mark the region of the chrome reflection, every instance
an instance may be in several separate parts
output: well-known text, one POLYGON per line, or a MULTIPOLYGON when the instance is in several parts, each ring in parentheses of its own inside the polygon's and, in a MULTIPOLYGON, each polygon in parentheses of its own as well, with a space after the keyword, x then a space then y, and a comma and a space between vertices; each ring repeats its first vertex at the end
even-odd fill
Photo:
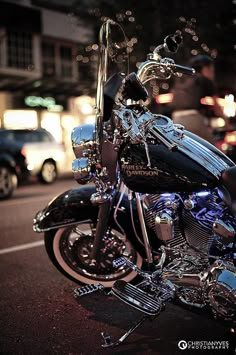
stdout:
POLYGON ((85 184, 89 182, 92 179, 93 175, 91 171, 91 166, 90 162, 88 158, 77 158, 79 159, 75 159, 72 163, 72 171, 74 175, 75 180, 80 184, 85 184))
POLYGON ((77 158, 81 158, 88 155, 92 154, 92 150, 94 150, 95 144, 95 125, 93 124, 85 124, 74 128, 72 132, 71 137, 72 145, 74 153, 77 158))

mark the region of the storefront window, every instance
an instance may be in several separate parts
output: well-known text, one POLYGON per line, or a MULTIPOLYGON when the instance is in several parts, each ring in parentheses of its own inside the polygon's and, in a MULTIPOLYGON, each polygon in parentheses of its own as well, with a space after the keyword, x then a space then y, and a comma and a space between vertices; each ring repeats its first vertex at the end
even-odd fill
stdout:
POLYGON ((72 78, 73 74, 72 47, 70 46, 66 46, 59 43, 54 43, 46 40, 42 42, 42 60, 43 74, 48 77, 49 76, 59 76, 65 78, 72 78))
POLYGON ((32 70, 34 68, 33 65, 32 34, 25 32, 24 32, 9 30, 7 33, 7 54, 8 66, 11 67, 22 69, 32 70))
POLYGON ((71 47, 61 46, 60 49, 61 70, 61 76, 63 77, 67 77, 71 78, 72 76, 72 49, 71 47))
POLYGON ((51 43, 43 42, 42 45, 42 60, 43 74, 46 76, 55 76, 55 45, 51 43))

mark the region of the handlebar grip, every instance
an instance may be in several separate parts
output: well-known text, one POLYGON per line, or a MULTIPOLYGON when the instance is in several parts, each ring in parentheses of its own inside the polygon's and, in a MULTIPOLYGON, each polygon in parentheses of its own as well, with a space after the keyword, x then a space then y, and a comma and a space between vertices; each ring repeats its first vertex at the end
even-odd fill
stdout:
POLYGON ((183 65, 174 64, 173 67, 173 71, 179 73, 181 73, 185 75, 189 75, 191 76, 195 74, 195 69, 194 69, 190 67, 182 66, 183 65))

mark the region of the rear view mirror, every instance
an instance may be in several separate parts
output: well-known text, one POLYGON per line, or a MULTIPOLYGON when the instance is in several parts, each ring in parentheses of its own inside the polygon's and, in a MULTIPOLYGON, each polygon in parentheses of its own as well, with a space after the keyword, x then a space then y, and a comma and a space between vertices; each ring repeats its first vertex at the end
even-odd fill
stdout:
POLYGON ((178 34, 173 34, 165 37, 164 42, 164 47, 167 51, 172 53, 176 53, 179 47, 182 42, 182 36, 178 34))

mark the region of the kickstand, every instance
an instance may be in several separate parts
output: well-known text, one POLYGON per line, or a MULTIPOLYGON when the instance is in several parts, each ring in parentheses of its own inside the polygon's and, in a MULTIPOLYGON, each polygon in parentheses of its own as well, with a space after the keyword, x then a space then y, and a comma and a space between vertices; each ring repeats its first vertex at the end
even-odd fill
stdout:
POLYGON ((144 321, 148 319, 152 321, 153 317, 148 316, 144 316, 136 323, 123 335, 122 335, 118 341, 114 343, 110 334, 106 332, 102 332, 101 334, 103 338, 104 342, 104 344, 102 344, 102 347, 112 347, 117 346, 124 342, 137 328, 141 326, 144 321))

